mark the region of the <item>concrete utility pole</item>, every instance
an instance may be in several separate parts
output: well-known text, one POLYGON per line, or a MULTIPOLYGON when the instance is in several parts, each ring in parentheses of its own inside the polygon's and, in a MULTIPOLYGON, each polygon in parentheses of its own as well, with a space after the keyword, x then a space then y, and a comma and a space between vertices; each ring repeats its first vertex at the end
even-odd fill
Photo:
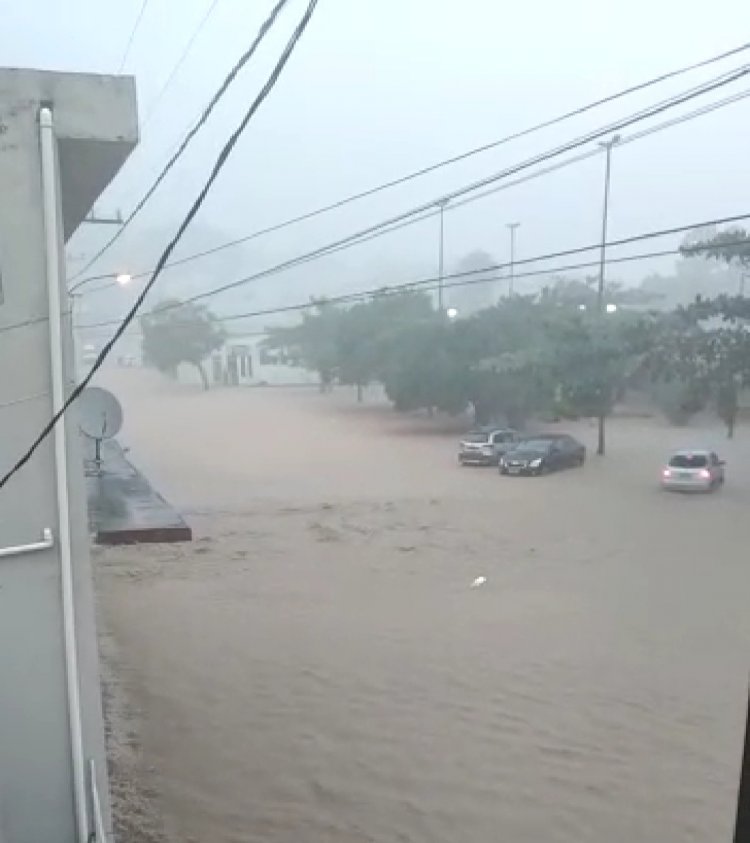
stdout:
POLYGON ((444 305, 443 297, 444 277, 444 214, 445 208, 449 201, 448 199, 443 199, 438 202, 440 222, 439 227, 439 257, 438 280, 438 309, 442 313, 444 305))
POLYGON ((515 231, 520 225, 519 221, 506 224, 506 226, 509 230, 510 238, 510 259, 509 278, 508 293, 509 297, 512 297, 514 293, 514 274, 515 252, 515 231))
MULTIPOLYGON (((599 146, 605 150, 605 168, 602 228, 602 234, 600 250, 600 261, 597 294, 597 310, 599 318, 603 318, 606 314, 604 300, 605 270, 606 249, 610 184, 611 166, 611 153, 613 146, 619 142, 621 136, 615 135, 608 141, 599 143, 599 146)), ((605 416, 601 413, 598 418, 598 434, 597 455, 605 455, 605 416)))

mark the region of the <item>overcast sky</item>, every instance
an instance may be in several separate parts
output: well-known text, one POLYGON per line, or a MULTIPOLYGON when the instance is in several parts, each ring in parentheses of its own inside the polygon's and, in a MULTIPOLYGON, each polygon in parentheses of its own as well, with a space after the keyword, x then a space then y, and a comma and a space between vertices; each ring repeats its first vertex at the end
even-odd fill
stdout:
MULTIPOLYGON (((627 3, 544 0, 527 4, 477 0, 320 0, 315 16, 279 84, 246 133, 199 218, 201 228, 185 238, 180 254, 258 229, 500 137, 650 77, 740 45, 750 31, 750 6, 746 0, 726 0, 691 6, 677 0, 633 0, 627 3)), ((171 86, 154 101, 212 0, 149 0, 124 70, 137 76, 142 142, 98 206, 100 211, 128 211, 254 34, 272 5, 268 0, 220 0, 171 86)), ((750 211, 748 147, 750 99, 613 151, 610 232, 612 237, 750 211)), ((256 241, 230 255, 192 267, 190 285, 213 286, 316 247, 510 165, 749 61, 749 52, 449 168, 346 209, 256 241)), ((449 267, 474 248, 490 252, 499 262, 508 258, 507 221, 519 221, 518 253, 521 257, 593 242, 600 236, 603 159, 601 155, 446 214, 446 262, 449 267)), ((0 0, 4 65, 104 73, 117 72, 142 0, 0 0)), ((122 249, 96 267, 106 271, 131 263, 139 270, 185 212, 227 134, 262 83, 306 3, 293 0, 256 59, 239 78, 194 147, 122 241, 122 249)), ((295 300, 345 282, 351 287, 410 280, 437 268, 437 221, 430 220, 294 272, 274 277, 246 294, 247 301, 295 300)), ((642 125, 641 129, 750 87, 744 79, 642 125)), ((107 233, 98 227, 75 237, 69 248, 74 258, 85 253, 107 233)), ((614 274, 632 282, 656 268, 652 264, 615 270, 614 274)))

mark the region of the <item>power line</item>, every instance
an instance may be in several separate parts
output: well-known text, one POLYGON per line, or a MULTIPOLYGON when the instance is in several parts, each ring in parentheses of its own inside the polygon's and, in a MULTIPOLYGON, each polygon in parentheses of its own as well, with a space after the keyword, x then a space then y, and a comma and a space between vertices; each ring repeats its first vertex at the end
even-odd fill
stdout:
POLYGON ((118 75, 122 74, 128 58, 132 46, 147 7, 149 3, 149 0, 143 0, 143 1, 133 27, 130 33, 117 73, 118 75))
MULTIPOLYGON (((616 145, 620 147, 705 115, 750 97, 750 89, 748 89, 685 114, 636 133, 622 137, 616 145)), ((473 202, 495 194, 505 189, 555 171, 601 154, 601 150, 596 148, 535 172, 528 176, 495 187, 448 205, 445 211, 453 211, 473 202)), ((107 288, 113 286, 108 283, 107 288)), ((436 211, 431 215, 437 215, 436 211)))
POLYGON ((145 205, 175 164, 185 151, 195 136, 207 121, 214 108, 224 95, 238 74, 251 58, 289 0, 277 0, 269 16, 262 25, 256 37, 249 48, 241 57, 228 74, 217 91, 209 102, 195 126, 187 134, 178 148, 170 158, 152 184, 116 232, 70 280, 74 280, 83 274, 119 239, 145 205))
MULTIPOLYGON (((77 399, 103 364, 117 341, 131 324, 148 293, 155 283, 174 249, 204 202, 234 148, 253 116, 275 86, 282 72, 308 25, 315 10, 318 0, 310 0, 304 15, 295 29, 269 77, 237 127, 227 140, 219 154, 208 178, 177 230, 160 257, 153 275, 111 338, 99 353, 90 371, 72 391, 62 406, 44 427, 26 451, 0 480, 0 488, 4 487, 7 483, 30 459, 68 409, 77 399)), ((283 4, 277 4, 278 9, 283 4)))
MULTIPOLYGON (((408 292, 429 292, 438 289, 439 278, 391 286, 374 288, 333 297, 312 300, 284 306, 227 315, 218 318, 223 322, 301 311, 322 306, 362 302, 380 295, 390 295, 408 292)), ((515 274, 516 279, 532 278, 547 275, 552 275, 600 266, 600 259, 567 264, 515 274)), ((685 248, 678 248, 653 251, 639 254, 605 259, 605 264, 619 264, 672 256, 684 253, 685 248)), ((479 277, 444 284, 444 289, 450 289, 508 280, 504 274, 479 277)), ((81 325, 76 327, 80 330, 101 330, 108 322, 89 326, 81 325)), ((237 336, 264 336, 270 333, 267 331, 236 335, 237 336)), ((748 240, 737 240, 724 245, 744 245, 748 240)), ((487 272, 491 267, 462 274, 474 274, 487 272)), ((138 336, 134 333, 130 336, 138 336)))
MULTIPOLYGON (((600 150, 593 149, 586 152, 474 195, 448 205, 445 211, 453 211, 501 191, 535 179, 600 154, 600 150)), ((673 119, 625 137, 618 142, 619 147, 704 115, 750 96, 750 89, 702 107, 673 119)), ((368 235, 353 242, 330 248, 323 253, 317 251, 293 260, 294 266, 332 254, 429 219, 438 214, 440 209, 433 208, 419 217, 414 217, 368 235)), ((288 261, 257 273, 244 280, 248 283, 290 268, 288 261)), ((0 327, 0 333, 29 325, 38 322, 45 322, 47 317, 38 317, 31 320, 0 327)), ((109 283, 87 291, 80 295, 88 295, 105 291, 117 285, 109 283)), ((148 271, 131 276, 135 279, 146 277, 152 272, 148 271)), ((745 217, 737 217, 719 221, 723 223, 738 221, 745 217)), ((180 265, 181 260, 166 264, 165 269, 180 265)), ((98 280, 111 276, 97 276, 86 280, 98 280)), ((685 231, 694 226, 679 229, 685 231)), ((105 323, 112 326, 116 321, 105 323)), ((516 261, 518 265, 525 261, 516 261)))
MULTIPOLYGON (((559 147, 457 190, 447 196, 441 196, 418 207, 300 256, 286 261, 226 286, 214 289, 219 292, 254 281, 384 235, 427 219, 439 213, 439 204, 450 201, 445 210, 453 210, 493 194, 599 154, 600 150, 594 149, 539 171, 456 202, 454 198, 474 191, 480 186, 502 180, 513 174, 608 134, 612 131, 645 119, 706 92, 703 85, 684 92, 678 103, 671 98, 655 105, 644 115, 642 111, 599 130, 591 135, 577 139, 563 147, 559 147)), ((744 91, 623 139, 620 144, 631 142, 746 98, 750 92, 744 91)), ((166 268, 179 266, 234 245, 238 240, 171 262, 166 268)), ((714 84, 717 88, 750 72, 750 65, 746 65, 737 76, 726 81, 722 75, 714 84)), ((88 277, 76 285, 111 278, 111 274, 88 277)), ((135 279, 148 277, 150 270, 133 275, 135 279)), ((113 281, 95 289, 102 290, 115 286, 113 281)), ((205 295, 213 295, 213 290, 205 295)))
MULTIPOLYGON (((730 224, 750 219, 749 213, 708 220, 703 220, 664 229, 654 230, 609 241, 604 245, 609 249, 683 233, 707 226, 730 224)), ((440 279, 434 275, 424 279, 360 291, 325 299, 325 303, 343 302, 355 298, 367 297, 378 293, 400 291, 411 289, 435 289, 429 286, 438 283, 440 279)), ((514 260, 514 267, 522 266, 575 255, 600 249, 601 241, 591 244, 514 260)), ((301 309, 306 306, 315 306, 315 302, 308 301, 305 305, 299 304, 246 313, 222 315, 218 316, 222 321, 261 315, 268 315, 301 309)), ((667 250, 623 258, 611 258, 613 263, 646 258, 705 251, 707 247, 698 245, 675 250, 667 250)), ((444 280, 464 279, 469 276, 508 269, 510 262, 487 265, 483 268, 442 275, 444 280)), ((523 277, 597 265, 596 262, 552 269, 547 269, 516 276, 523 277)), ((79 325, 80 330, 115 326, 120 324, 120 319, 79 325)), ((176 308, 190 300, 175 305, 162 307, 161 312, 176 308)), ((747 244, 747 239, 743 239, 723 245, 747 244)), ((500 280, 504 276, 498 275, 492 280, 500 280)), ((447 286, 462 286, 462 284, 451 284, 447 286)))
POLYGON ((160 101, 171 84, 190 53, 196 41, 208 22, 216 8, 221 0, 212 0, 211 4, 190 37, 185 47, 173 67, 166 80, 150 104, 149 109, 144 118, 143 124, 141 128, 143 134, 151 121, 158 107, 160 101))
POLYGON ((604 128, 596 130, 545 153, 540 154, 500 172, 458 189, 441 197, 373 225, 307 253, 280 263, 268 269, 191 296, 184 300, 185 304, 211 297, 287 269, 339 250, 355 242, 386 229, 390 229, 417 216, 423 218, 435 212, 435 208, 439 201, 453 200, 484 186, 503 179, 550 159, 589 143, 618 130, 655 115, 695 97, 740 78, 750 73, 750 66, 746 66, 729 78, 715 83, 708 89, 694 90, 679 97, 677 101, 661 103, 635 115, 618 121, 604 128))
MULTIPOLYGON (((597 100, 540 123, 449 158, 439 161, 400 177, 265 228, 207 250, 187 256, 180 263, 198 259, 283 229, 408 182, 445 167, 563 122, 574 117, 665 81, 718 62, 750 49, 750 42, 707 59, 666 73, 597 100)), ((104 253, 104 248, 72 278, 78 278, 104 253)), ((112 274, 92 276, 91 280, 109 278, 112 274)))

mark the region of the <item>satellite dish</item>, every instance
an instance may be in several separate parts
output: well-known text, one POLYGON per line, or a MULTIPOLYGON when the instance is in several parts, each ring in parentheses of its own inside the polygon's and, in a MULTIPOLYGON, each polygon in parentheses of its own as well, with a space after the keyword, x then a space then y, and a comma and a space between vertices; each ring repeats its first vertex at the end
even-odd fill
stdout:
POLYGON ((95 473, 100 475, 102 466, 101 449, 101 441, 115 437, 122 427, 123 417, 122 407, 116 397, 108 391, 99 387, 89 387, 84 390, 79 400, 79 427, 82 433, 87 437, 94 440, 95 444, 94 459, 95 473))
POLYGON ((118 434, 122 426, 123 418, 122 408, 116 397, 108 391, 99 387, 88 387, 83 392, 79 400, 79 426, 83 434, 90 438, 100 441, 112 438, 118 434))

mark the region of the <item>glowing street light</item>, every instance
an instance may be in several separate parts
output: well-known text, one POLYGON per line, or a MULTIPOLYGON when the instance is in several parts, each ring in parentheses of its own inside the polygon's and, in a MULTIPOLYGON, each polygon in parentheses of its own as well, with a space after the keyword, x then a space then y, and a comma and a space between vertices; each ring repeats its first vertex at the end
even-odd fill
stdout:
POLYGON ((127 286, 132 280, 132 275, 129 273, 121 273, 116 276, 116 283, 121 286, 127 286))
POLYGON ((605 308, 606 312, 606 313, 611 314, 616 312, 618 308, 616 304, 612 303, 608 303, 605 308))
POLYGON ((587 307, 586 304, 582 303, 578 305, 579 312, 580 311, 586 311, 587 307))
POLYGON ((453 319, 457 318, 458 314, 458 309, 454 307, 450 307, 446 310, 446 314, 449 319, 453 320, 453 319))

